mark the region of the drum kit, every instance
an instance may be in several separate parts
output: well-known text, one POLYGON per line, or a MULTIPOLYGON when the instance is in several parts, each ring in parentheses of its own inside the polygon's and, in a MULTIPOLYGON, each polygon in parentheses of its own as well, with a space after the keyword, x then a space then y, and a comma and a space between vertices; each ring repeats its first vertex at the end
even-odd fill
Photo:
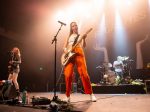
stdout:
POLYGON ((122 57, 123 67, 123 78, 121 82, 119 83, 117 82, 121 79, 120 78, 113 69, 113 68, 112 64, 108 62, 104 62, 100 65, 95 68, 100 69, 101 74, 100 77, 101 81, 100 79, 100 84, 108 85, 112 85, 125 84, 129 84, 131 80, 131 73, 130 75, 131 69, 131 64, 133 61, 131 58, 130 60, 128 56, 124 56, 122 57))

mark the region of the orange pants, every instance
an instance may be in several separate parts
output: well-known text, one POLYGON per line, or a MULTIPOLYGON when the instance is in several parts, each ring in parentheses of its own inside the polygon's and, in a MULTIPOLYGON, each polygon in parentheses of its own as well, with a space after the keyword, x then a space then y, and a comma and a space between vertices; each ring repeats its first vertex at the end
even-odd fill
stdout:
POLYGON ((73 58, 68 61, 70 61, 64 68, 64 72, 66 84, 66 96, 69 97, 70 95, 71 90, 72 86, 73 74, 74 65, 78 66, 77 67, 77 69, 80 75, 80 79, 81 78, 85 93, 87 94, 91 94, 93 93, 90 80, 87 70, 87 68, 84 54, 83 49, 80 47, 76 47, 74 50, 75 54, 76 53, 74 58, 73 56, 73 58))

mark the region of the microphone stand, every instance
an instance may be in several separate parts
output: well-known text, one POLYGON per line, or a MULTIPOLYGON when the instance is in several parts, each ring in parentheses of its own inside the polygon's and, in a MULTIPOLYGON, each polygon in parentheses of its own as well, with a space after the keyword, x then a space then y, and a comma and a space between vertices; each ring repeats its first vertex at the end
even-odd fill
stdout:
POLYGON ((63 25, 62 23, 61 25, 57 32, 52 41, 52 45, 54 42, 55 46, 55 50, 54 53, 55 51, 54 56, 54 62, 55 60, 54 65, 54 92, 53 101, 57 101, 58 100, 58 96, 56 96, 56 63, 57 51, 56 52, 57 48, 57 36, 61 29, 63 25))
POLYGON ((66 103, 68 102, 61 101, 56 94, 56 85, 57 87, 56 78, 56 59, 57 55, 56 57, 57 53, 56 51, 57 49, 57 45, 56 47, 57 43, 57 36, 61 29, 64 24, 61 24, 61 25, 57 32, 52 41, 52 44, 55 43, 55 52, 54 50, 55 54, 55 55, 54 59, 55 57, 54 62, 55 60, 54 67, 54 95, 52 100, 50 104, 50 107, 53 112, 59 112, 57 111, 63 109, 64 110, 68 110, 69 109, 70 110, 71 109, 69 105, 71 105, 66 103))

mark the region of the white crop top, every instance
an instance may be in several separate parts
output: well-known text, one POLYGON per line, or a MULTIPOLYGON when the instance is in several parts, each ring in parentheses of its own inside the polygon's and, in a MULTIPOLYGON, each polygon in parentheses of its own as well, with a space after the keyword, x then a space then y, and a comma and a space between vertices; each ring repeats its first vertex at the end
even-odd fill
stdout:
MULTIPOLYGON (((72 46, 77 36, 77 34, 73 34, 69 37, 68 42, 69 47, 71 44, 72 46)), ((78 38, 78 42, 80 40, 81 36, 79 36, 78 38)), ((79 43, 79 45, 80 45, 80 44, 79 43)))

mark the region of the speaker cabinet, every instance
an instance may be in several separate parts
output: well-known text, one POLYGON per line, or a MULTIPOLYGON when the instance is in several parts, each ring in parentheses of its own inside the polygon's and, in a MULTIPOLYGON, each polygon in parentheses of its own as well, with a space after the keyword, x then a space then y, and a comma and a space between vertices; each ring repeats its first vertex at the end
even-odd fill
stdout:
POLYGON ((6 83, 4 83, 4 84, 0 86, 0 100, 6 100, 10 99, 18 97, 17 96, 16 91, 14 85, 6 83))

